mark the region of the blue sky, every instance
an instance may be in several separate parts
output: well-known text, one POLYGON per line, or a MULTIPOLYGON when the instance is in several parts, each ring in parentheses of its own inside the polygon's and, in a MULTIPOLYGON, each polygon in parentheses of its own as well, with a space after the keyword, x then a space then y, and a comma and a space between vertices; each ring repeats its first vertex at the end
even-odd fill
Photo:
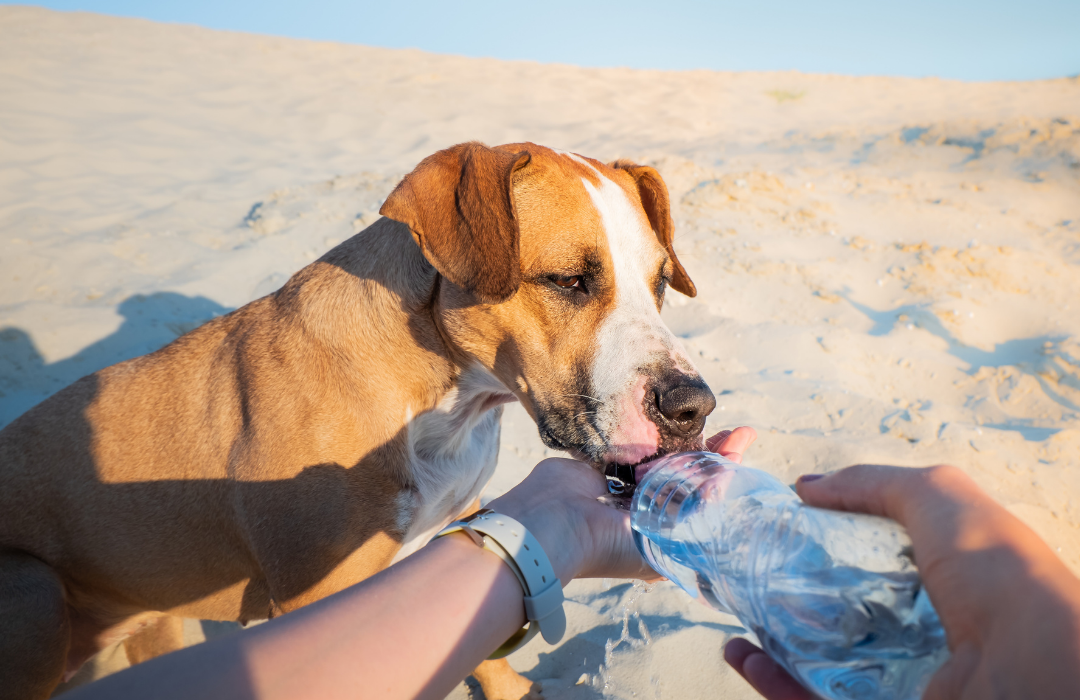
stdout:
POLYGON ((24 3, 62 10, 82 10, 249 32, 466 55, 599 66, 670 69, 787 70, 865 75, 934 76, 967 80, 1023 80, 1080 74, 1080 0, 981 0, 888 2, 843 0, 751 0, 731 1, 663 0, 496 2, 473 0, 383 0, 379 3, 337 0, 278 1, 228 0, 65 0, 24 3))

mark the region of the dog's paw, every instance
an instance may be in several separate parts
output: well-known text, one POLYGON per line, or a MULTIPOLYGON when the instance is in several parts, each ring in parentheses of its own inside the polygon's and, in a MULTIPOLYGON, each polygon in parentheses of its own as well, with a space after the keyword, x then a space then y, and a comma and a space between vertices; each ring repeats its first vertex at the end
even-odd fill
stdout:
POLYGON ((485 661, 474 671, 473 675, 479 683, 485 700, 543 700, 544 696, 540 684, 532 681, 522 676, 512 669, 505 659, 501 659, 494 661, 485 661))
POLYGON ((522 678, 523 684, 510 687, 501 687, 492 690, 490 695, 485 687, 481 686, 486 700, 544 700, 545 697, 540 684, 532 682, 522 678))
POLYGON ((507 677, 501 678, 496 682, 485 684, 481 682, 481 689, 486 700, 544 700, 544 695, 540 684, 531 681, 515 673, 513 678, 507 677))

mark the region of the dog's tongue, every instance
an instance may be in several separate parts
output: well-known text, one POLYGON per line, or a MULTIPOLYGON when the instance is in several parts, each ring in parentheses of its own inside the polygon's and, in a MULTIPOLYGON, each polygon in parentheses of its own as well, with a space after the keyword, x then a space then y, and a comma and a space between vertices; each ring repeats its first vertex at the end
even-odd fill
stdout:
POLYGON ((607 465, 604 470, 604 475, 607 481, 609 493, 615 496, 628 498, 632 496, 637 485, 657 463, 664 456, 660 455, 636 465, 629 465, 612 463, 607 465))
POLYGON ((668 455, 659 455, 655 457, 639 464, 634 467, 635 479, 635 484, 641 482, 645 477, 657 464, 661 460, 668 455))
POLYGON ((633 465, 608 464, 604 469, 604 475, 607 481, 608 493, 598 499, 602 502, 623 510, 629 510, 634 493, 637 487, 646 477, 664 459, 671 456, 670 453, 656 456, 639 464, 633 465))

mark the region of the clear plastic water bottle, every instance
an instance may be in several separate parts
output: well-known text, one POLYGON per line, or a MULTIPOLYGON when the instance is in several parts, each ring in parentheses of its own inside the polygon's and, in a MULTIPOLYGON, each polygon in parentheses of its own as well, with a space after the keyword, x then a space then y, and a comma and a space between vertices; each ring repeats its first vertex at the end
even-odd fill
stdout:
POLYGON ((911 555, 911 542, 903 528, 889 519, 814 508, 804 504, 790 488, 766 472, 741 466, 714 453, 692 452, 662 457, 638 485, 631 503, 631 522, 638 547, 655 570, 710 607, 733 614, 756 635, 763 649, 812 692, 830 700, 918 700, 932 675, 948 657, 944 629, 923 588, 911 555))

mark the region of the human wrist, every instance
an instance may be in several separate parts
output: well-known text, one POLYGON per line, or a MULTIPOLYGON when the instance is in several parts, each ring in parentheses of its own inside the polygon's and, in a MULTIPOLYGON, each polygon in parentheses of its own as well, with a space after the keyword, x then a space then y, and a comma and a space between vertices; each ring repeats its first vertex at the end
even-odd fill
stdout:
POLYGON ((553 569, 564 586, 581 571, 585 557, 578 535, 573 528, 568 526, 566 513, 558 512, 562 509, 548 503, 532 503, 516 498, 509 494, 487 503, 488 508, 517 520, 533 535, 540 544, 551 563, 553 569))

